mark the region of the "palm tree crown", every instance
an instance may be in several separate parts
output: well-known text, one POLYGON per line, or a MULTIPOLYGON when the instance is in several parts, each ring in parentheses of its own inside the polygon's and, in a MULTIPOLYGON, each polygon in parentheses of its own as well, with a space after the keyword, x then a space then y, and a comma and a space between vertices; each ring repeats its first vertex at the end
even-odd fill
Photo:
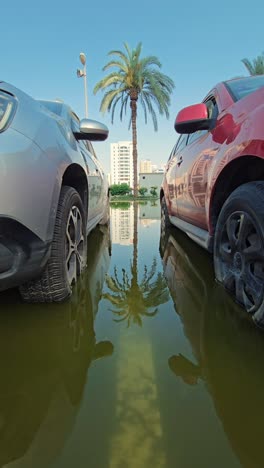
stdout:
POLYGON ((264 52, 262 53, 263 54, 258 56, 250 62, 249 59, 246 58, 242 59, 242 61, 245 66, 250 74, 251 75, 259 75, 264 74, 264 52))
POLYGON ((117 269, 115 266, 113 276, 107 275, 106 282, 109 292, 103 294, 103 298, 108 300, 113 306, 111 310, 118 318, 114 319, 115 322, 127 321, 127 328, 132 323, 142 326, 143 321, 143 317, 154 317, 158 312, 158 306, 168 302, 169 298, 169 293, 167 287, 166 280, 160 272, 155 276, 157 265, 155 257, 149 270, 145 264, 143 278, 139 283, 138 276, 137 266, 131 263, 130 271, 130 275, 122 268, 122 277, 120 281, 117 269))
POLYGON ((103 71, 114 68, 115 70, 97 83, 94 89, 94 94, 99 90, 106 91, 101 103, 100 110, 103 114, 107 111, 111 113, 111 120, 113 124, 116 106, 120 104, 120 118, 121 122, 126 113, 128 102, 130 105, 131 112, 130 116, 129 129, 132 124, 133 158, 134 188, 134 195, 137 196, 137 131, 136 127, 137 111, 137 101, 139 101, 143 109, 146 124, 149 113, 151 115, 155 132, 158 128, 157 119, 157 115, 154 108, 157 107, 159 114, 169 116, 170 95, 174 87, 173 81, 166 75, 160 72, 161 64, 157 57, 154 56, 140 57, 143 44, 139 43, 136 48, 131 50, 125 42, 125 53, 118 50, 111 50, 108 55, 112 56, 112 60, 104 66, 103 71))

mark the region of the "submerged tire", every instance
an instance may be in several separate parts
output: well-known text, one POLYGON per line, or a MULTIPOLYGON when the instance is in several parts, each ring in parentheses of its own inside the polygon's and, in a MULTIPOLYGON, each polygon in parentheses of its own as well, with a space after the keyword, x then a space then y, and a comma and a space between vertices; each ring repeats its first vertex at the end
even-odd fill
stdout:
POLYGON ((110 219, 110 205, 109 198, 107 198, 107 200, 106 204, 104 208, 104 213, 102 218, 99 224, 101 225, 105 225, 109 223, 110 219))
POLYGON ((166 228, 171 227, 172 225, 170 221, 167 207, 165 199, 165 198, 163 195, 161 202, 161 225, 163 229, 166 228))
POLYGON ((235 190, 228 198, 223 206, 218 219, 215 233, 214 244, 214 266, 216 278, 228 291, 232 293, 238 303, 250 314, 257 325, 264 327, 264 182, 261 181, 244 184, 235 190))
POLYGON ((24 301, 29 302, 60 302, 68 298, 71 294, 71 289, 86 264, 87 241, 86 236, 86 217, 81 199, 76 190, 71 187, 63 186, 61 192, 58 205, 50 257, 42 274, 39 278, 29 281, 20 287, 20 293, 24 301))

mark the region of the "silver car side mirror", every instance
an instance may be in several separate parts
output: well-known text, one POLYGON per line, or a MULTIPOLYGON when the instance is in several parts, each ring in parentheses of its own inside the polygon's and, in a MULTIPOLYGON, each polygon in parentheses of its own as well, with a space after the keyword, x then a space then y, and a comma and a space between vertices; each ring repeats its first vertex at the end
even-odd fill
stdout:
POLYGON ((94 120, 88 119, 82 119, 80 122, 79 132, 74 132, 76 139, 81 140, 99 141, 103 141, 107 139, 109 132, 108 127, 102 123, 94 120))

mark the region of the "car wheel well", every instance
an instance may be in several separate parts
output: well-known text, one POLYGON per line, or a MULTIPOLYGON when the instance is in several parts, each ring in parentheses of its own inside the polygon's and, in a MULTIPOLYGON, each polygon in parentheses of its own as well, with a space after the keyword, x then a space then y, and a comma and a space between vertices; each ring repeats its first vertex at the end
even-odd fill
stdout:
POLYGON ((80 166, 76 164, 72 164, 72 165, 68 167, 63 176, 62 181, 62 186, 69 186, 75 189, 79 194, 82 201, 84 207, 85 213, 87 213, 88 203, 88 188, 87 177, 84 171, 80 166))
POLYGON ((213 233, 214 233, 219 214, 223 205, 231 193, 237 188, 243 184, 249 182, 264 180, 264 160, 254 156, 243 156, 229 163, 221 172, 214 187, 214 194, 210 206, 210 227, 213 233))

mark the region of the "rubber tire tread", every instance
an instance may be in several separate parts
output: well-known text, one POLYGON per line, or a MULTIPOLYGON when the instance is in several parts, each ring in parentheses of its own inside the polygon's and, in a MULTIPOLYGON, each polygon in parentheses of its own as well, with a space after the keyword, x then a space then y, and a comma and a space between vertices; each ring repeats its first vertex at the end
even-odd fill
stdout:
POLYGON ((161 216, 165 217, 164 218, 164 227, 167 228, 171 227, 172 225, 169 218, 168 209, 166 203, 165 197, 163 195, 161 202, 161 216))
MULTIPOLYGON (((216 256, 217 254, 217 245, 220 240, 222 230, 227 218, 231 213, 230 208, 230 204, 235 204, 234 211, 239 210, 247 210, 250 215, 255 221, 262 236, 264 238, 264 181, 257 181, 255 182, 250 182, 242 185, 232 192, 224 204, 222 208, 217 222, 214 239, 214 265, 215 275, 218 282, 222 283, 221 272, 220 268, 217 264, 216 256)), ((264 300, 258 310, 253 314, 252 318, 256 324, 262 327, 264 326, 264 300)))
MULTIPOLYGON (((80 196, 74 188, 67 186, 63 186, 61 190, 57 211, 50 257, 42 274, 39 278, 30 281, 22 285, 19 289, 21 297, 25 302, 32 303, 40 303, 61 302, 67 299, 71 296, 71 286, 68 281, 66 271, 66 267, 62 260, 65 255, 64 251, 66 226, 69 212, 72 206, 77 205, 83 218, 83 226, 86 227, 86 218, 80 196)), ((84 232, 85 248, 86 250, 86 232, 84 232)))
POLYGON ((100 222, 99 221, 99 225, 105 225, 109 224, 110 220, 110 205, 109 198, 107 198, 106 204, 104 209, 104 213, 102 218, 100 222))

